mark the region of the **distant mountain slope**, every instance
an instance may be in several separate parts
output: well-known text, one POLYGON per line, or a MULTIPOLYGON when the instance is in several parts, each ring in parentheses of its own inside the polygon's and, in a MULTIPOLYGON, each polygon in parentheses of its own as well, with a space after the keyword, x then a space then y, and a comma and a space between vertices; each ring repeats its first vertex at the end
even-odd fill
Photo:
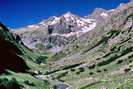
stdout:
POLYGON ((94 60, 107 54, 111 52, 110 49, 112 49, 114 47, 120 47, 121 49, 121 51, 129 47, 129 48, 133 46, 132 43, 132 37, 133 25, 132 12, 133 6, 132 8, 133 3, 131 2, 127 4, 122 4, 117 8, 111 11, 107 11, 103 13, 107 13, 110 15, 100 24, 99 22, 99 27, 98 25, 95 29, 90 31, 83 35, 82 35, 79 37, 74 41, 70 44, 65 47, 62 51, 51 58, 52 60, 60 60, 60 62, 58 61, 59 65, 67 64, 65 63, 68 62, 68 64, 73 62, 90 60, 94 61, 94 60))
POLYGON ((56 53, 60 51, 64 48, 64 46, 68 44, 74 40, 78 37, 92 30, 107 17, 108 17, 106 13, 103 12, 107 12, 105 10, 97 9, 97 11, 96 9, 92 15, 93 16, 87 17, 80 17, 75 15, 70 12, 67 13, 59 17, 54 17, 56 16, 51 17, 47 20, 43 21, 38 24, 31 25, 23 28, 18 29, 11 31, 19 35, 24 43, 26 45, 30 48, 42 50, 40 49, 43 48, 49 49, 53 52, 56 53))

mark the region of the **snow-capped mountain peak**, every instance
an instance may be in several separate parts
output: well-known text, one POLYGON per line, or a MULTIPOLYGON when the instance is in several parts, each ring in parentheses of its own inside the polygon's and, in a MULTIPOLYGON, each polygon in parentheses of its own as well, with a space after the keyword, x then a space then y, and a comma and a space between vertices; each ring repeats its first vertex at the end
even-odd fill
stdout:
POLYGON ((68 12, 63 15, 63 16, 67 18, 68 17, 74 16, 75 15, 71 12, 68 12))

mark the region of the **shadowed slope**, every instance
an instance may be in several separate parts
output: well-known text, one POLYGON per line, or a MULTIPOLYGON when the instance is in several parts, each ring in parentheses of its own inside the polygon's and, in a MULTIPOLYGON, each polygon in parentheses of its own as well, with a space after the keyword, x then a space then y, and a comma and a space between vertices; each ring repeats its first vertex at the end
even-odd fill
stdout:
POLYGON ((4 37, 5 36, 7 36, 8 38, 9 34, 12 36, 12 34, 10 34, 8 30, 4 25, 0 23, 0 32, 1 30, 0 35, 0 73, 3 73, 5 69, 9 69, 16 72, 24 72, 27 68, 28 70, 28 68, 25 62, 24 61, 19 55, 22 55, 22 53, 20 49, 10 41, 14 41, 10 39, 11 40, 8 40, 4 37), (4 33, 4 36, 3 35, 4 33))

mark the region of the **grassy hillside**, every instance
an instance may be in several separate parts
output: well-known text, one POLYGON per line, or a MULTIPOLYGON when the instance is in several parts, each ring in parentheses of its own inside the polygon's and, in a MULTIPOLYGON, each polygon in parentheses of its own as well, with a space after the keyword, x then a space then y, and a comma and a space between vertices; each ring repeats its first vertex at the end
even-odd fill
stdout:
POLYGON ((29 49, 24 45, 23 44, 20 39, 16 34, 15 38, 12 33, 10 33, 8 29, 2 24, 0 23, 0 55, 0 74, 0 81, 3 81, 1 82, 0 83, 0 88, 3 89, 36 89, 49 89, 50 82, 49 84, 48 81, 42 80, 40 80, 30 75, 28 71, 31 70, 32 72, 32 68, 29 64, 28 66, 29 63, 33 65, 35 64, 38 65, 40 63, 45 62, 47 57, 43 56, 37 54, 32 52, 33 51, 29 49))

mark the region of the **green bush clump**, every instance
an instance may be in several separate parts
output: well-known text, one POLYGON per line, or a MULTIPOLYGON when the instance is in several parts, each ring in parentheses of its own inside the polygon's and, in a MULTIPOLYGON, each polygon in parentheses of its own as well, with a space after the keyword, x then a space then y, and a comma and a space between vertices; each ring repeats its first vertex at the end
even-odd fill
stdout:
POLYGON ((131 56, 128 56, 128 58, 133 58, 133 55, 129 55, 131 56))
POLYGON ((97 70, 97 73, 103 72, 101 70, 97 70))
POLYGON ((80 69, 79 67, 79 72, 84 72, 85 70, 82 66, 80 69))
POLYGON ((109 59, 98 63, 97 66, 101 66, 106 65, 116 60, 116 59, 129 53, 132 52, 133 48, 133 47, 128 47, 130 48, 126 48, 125 50, 122 50, 120 55, 115 54, 115 55, 109 58, 109 59))
POLYGON ((65 66, 61 69, 64 70, 65 70, 73 68, 78 66, 82 64, 83 63, 76 63, 78 64, 68 65, 65 66))
POLYGON ((109 58, 109 59, 98 63, 97 66, 101 66, 106 65, 112 62, 118 58, 119 56, 115 54, 115 55, 109 58))
POLYGON ((80 74, 80 72, 76 72, 76 74, 80 74))
POLYGON ((123 61, 124 60, 119 60, 118 59, 117 64, 121 64, 123 61))
POLYGON ((119 35, 120 31, 121 30, 112 29, 109 33, 108 31, 108 35, 104 36, 102 36, 101 40, 97 43, 99 44, 108 42, 109 39, 119 35))
POLYGON ((72 68, 71 71, 74 72, 76 70, 72 68))
POLYGON ((88 74, 92 75, 95 73, 91 72, 88 74))
MULTIPOLYGON (((111 47, 110 50, 112 52, 119 52, 121 50, 121 46, 117 46, 115 45, 111 47)), ((111 54, 111 53, 110 52, 110 54, 111 54)))
POLYGON ((45 63, 47 58, 49 57, 45 56, 38 56, 36 59, 36 61, 38 64, 45 63))
POLYGON ((13 78, 10 80, 6 79, 8 78, 2 78, 4 79, 0 79, 0 89, 22 89, 23 87, 23 86, 19 84, 17 80, 14 78, 13 78))
POLYGON ((112 52, 105 54, 103 57, 103 58, 108 57, 111 53, 112 52))
POLYGON ((47 71, 46 70, 45 75, 47 75, 60 71, 59 69, 55 69, 57 70, 47 71))
POLYGON ((106 69, 104 69, 104 71, 109 71, 106 69))
POLYGON ((130 48, 126 48, 126 49, 122 51, 121 56, 122 56, 133 51, 133 47, 128 47, 130 48))
POLYGON ((25 81, 24 82, 24 83, 31 86, 35 86, 35 84, 34 83, 27 80, 25 81))
POLYGON ((129 60, 129 63, 132 63, 132 60, 129 60))
POLYGON ((58 89, 57 85, 55 85, 54 84, 53 89, 58 89))
POLYGON ((109 32, 108 33, 109 37, 113 37, 112 38, 116 36, 118 36, 121 31, 122 30, 117 29, 119 30, 115 29, 113 29, 109 32))
POLYGON ((69 72, 63 72, 65 73, 61 73, 55 78, 60 79, 62 77, 66 76, 68 73, 69 72))
POLYGON ((91 65, 87 68, 91 69, 94 69, 96 65, 94 63, 93 65, 91 65))
POLYGON ((100 60, 100 58, 95 59, 98 60, 100 60))

